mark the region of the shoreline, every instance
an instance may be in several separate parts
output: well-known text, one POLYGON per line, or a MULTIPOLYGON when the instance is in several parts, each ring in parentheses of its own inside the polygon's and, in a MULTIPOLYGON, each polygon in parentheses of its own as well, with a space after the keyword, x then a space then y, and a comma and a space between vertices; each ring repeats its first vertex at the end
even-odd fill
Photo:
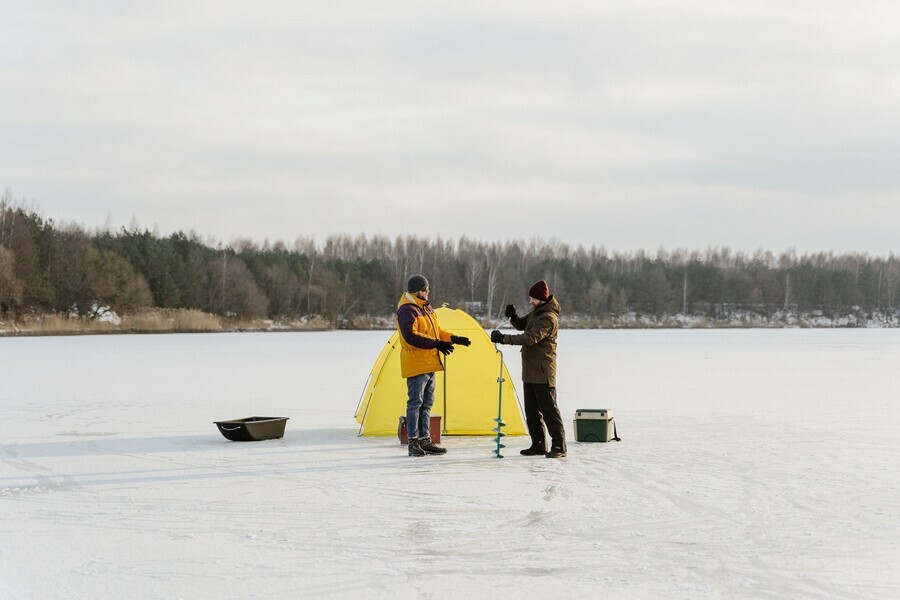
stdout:
MULTIPOLYGON (((347 331, 379 331, 392 332, 394 328, 371 327, 367 328, 340 327, 330 328, 251 328, 244 327, 203 330, 191 329, 95 329, 73 330, 0 330, 0 338, 57 337, 132 335, 220 334, 233 333, 313 333, 347 331)), ((858 325, 836 324, 791 324, 787 323, 757 324, 745 324, 715 323, 676 326, 665 324, 649 325, 624 324, 601 326, 568 326, 559 328, 566 331, 613 330, 617 331, 628 330, 639 331, 656 330, 748 330, 809 329, 832 330, 836 329, 887 330, 900 328, 900 324, 864 324, 858 325)), ((501 325, 488 325, 485 329, 509 329, 501 325)))
MULTIPOLYGON (((0 320, 0 337, 80 336, 85 335, 124 335, 263 332, 268 333, 293 332, 368 331, 394 331, 396 326, 393 316, 360 315, 335 321, 319 315, 311 315, 293 319, 244 319, 220 316, 193 309, 154 309, 137 313, 121 315, 108 311, 95 318, 61 314, 34 314, 0 320)), ((744 311, 737 311, 722 317, 677 314, 659 317, 631 312, 617 316, 592 317, 587 315, 567 315, 560 318, 560 330, 672 330, 695 329, 887 329, 900 328, 900 311, 895 309, 884 312, 876 310, 867 312, 860 309, 844 315, 826 316, 819 311, 801 314, 780 311, 767 315, 744 311)), ((486 330, 509 328, 509 322, 473 315, 478 324, 486 330)))

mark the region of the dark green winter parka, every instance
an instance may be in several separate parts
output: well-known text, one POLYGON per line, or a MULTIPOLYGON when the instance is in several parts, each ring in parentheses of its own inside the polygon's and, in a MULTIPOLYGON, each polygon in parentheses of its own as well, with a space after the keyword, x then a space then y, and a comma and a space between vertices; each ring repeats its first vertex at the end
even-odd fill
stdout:
POLYGON ((511 324, 518 330, 525 332, 521 334, 504 336, 504 343, 512 345, 522 345, 522 382, 548 384, 551 388, 556 388, 556 351, 560 305, 552 295, 548 301, 524 316, 511 319, 511 324))

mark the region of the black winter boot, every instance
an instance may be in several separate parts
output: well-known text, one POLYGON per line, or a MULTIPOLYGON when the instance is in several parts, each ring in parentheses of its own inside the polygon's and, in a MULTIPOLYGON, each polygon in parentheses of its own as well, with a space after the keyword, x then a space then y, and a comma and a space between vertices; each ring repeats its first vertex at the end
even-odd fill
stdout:
POLYGON ((421 449, 425 454, 432 455, 441 455, 446 454, 447 450, 443 447, 433 443, 430 437, 426 437, 418 440, 421 449))
POLYGON ((421 447, 418 439, 410 438, 408 444, 408 450, 409 456, 414 457, 421 457, 426 455, 425 451, 421 447))
POLYGON ((546 458, 561 458, 567 456, 566 450, 561 447, 557 446, 553 446, 548 453, 545 454, 546 458))
POLYGON ((532 444, 532 446, 528 448, 521 450, 519 454, 526 456, 532 456, 545 455, 547 451, 544 444, 532 444))

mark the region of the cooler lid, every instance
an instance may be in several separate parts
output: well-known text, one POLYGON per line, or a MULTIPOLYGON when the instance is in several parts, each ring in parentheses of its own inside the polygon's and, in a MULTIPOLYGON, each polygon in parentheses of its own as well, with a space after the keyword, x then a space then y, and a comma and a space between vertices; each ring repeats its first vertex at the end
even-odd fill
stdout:
POLYGON ((589 419, 600 419, 607 420, 613 418, 613 414, 611 410, 607 409, 576 409, 576 418, 589 419))

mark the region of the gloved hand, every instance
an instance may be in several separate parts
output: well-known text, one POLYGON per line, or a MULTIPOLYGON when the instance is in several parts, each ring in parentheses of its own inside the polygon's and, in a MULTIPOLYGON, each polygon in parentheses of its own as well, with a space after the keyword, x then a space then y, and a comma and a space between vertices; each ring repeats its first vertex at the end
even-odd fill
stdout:
POLYGON ((436 349, 444 355, 448 355, 454 351, 454 347, 452 343, 443 341, 438 341, 436 344, 436 349))
POLYGON ((499 331, 495 330, 491 332, 490 338, 492 342, 501 344, 504 343, 504 335, 499 331))
POLYGON ((451 335, 451 343, 456 344, 462 345, 467 347, 472 343, 467 337, 451 335))
POLYGON ((517 317, 516 310, 514 305, 511 304, 506 306, 504 314, 506 315, 504 316, 511 319, 517 317))

